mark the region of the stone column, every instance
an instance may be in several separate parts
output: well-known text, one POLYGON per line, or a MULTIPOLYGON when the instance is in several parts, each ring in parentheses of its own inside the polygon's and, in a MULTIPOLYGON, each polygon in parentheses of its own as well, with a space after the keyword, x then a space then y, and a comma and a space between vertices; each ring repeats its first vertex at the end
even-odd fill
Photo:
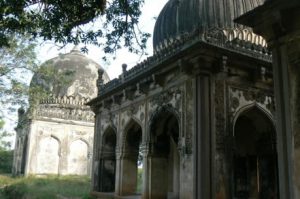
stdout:
POLYGON ((236 20, 239 23, 252 27, 255 33, 262 35, 267 41, 269 46, 272 50, 273 56, 274 82, 275 86, 276 116, 277 143, 279 179, 279 186, 280 198, 284 199, 287 198, 291 199, 296 198, 300 198, 300 182, 299 178, 300 162, 300 148, 299 144, 300 130, 300 103, 299 99, 300 95, 299 89, 300 73, 299 65, 300 51, 300 0, 270 0, 260 7, 242 16, 236 20))
POLYGON ((137 173, 137 166, 136 159, 129 154, 127 154, 124 152, 119 152, 117 153, 116 162, 116 179, 115 192, 117 196, 122 196, 131 195, 135 194, 136 189, 137 173))
POLYGON ((149 164, 148 160, 150 156, 149 153, 149 143, 143 143, 141 149, 143 156, 143 173, 142 177, 143 181, 142 190, 142 199, 149 199, 149 182, 150 180, 149 175, 150 171, 149 168, 149 164))
POLYGON ((151 144, 147 142, 142 145, 143 161, 143 180, 142 199, 163 199, 167 198, 168 188, 168 164, 167 160, 168 161, 166 157, 159 154, 154 154, 151 150, 151 144))
POLYGON ((194 157, 195 161, 194 165, 196 170, 195 171, 195 198, 214 198, 213 175, 213 166, 214 162, 212 150, 213 149, 212 142, 212 138, 213 134, 211 126, 212 125, 212 121, 211 96, 211 80, 209 75, 198 75, 196 78, 195 94, 196 93, 195 99, 196 103, 195 116, 195 122, 194 129, 195 127, 194 144, 194 157))
POLYGON ((102 142, 101 135, 101 113, 94 110, 97 116, 95 116, 95 121, 93 143, 92 169, 91 173, 92 179, 92 190, 95 191, 99 191, 99 180, 100 158, 100 154, 101 140, 102 142))
POLYGON ((150 199, 163 199, 167 198, 168 188, 168 174, 167 169, 168 171, 168 165, 167 158, 163 156, 161 156, 157 154, 153 154, 148 156, 147 164, 148 170, 148 192, 149 190, 148 197, 150 199))
POLYGON ((115 187, 115 194, 116 196, 120 196, 122 191, 121 182, 122 179, 121 174, 121 162, 122 154, 119 148, 117 146, 116 153, 116 170, 115 187))

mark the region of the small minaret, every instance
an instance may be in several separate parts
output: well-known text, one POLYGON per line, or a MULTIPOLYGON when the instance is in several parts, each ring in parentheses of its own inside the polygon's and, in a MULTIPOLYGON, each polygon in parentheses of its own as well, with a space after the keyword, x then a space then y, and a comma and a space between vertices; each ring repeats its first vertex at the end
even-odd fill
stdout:
POLYGON ((103 76, 104 72, 103 69, 99 68, 98 71, 97 87, 98 91, 98 97, 100 94, 100 92, 103 87, 104 83, 103 76))

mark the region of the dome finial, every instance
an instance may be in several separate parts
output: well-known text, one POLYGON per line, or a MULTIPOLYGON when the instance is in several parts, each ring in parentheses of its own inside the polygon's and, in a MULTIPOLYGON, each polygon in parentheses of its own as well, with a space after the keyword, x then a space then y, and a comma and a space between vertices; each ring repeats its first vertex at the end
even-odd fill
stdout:
POLYGON ((81 53, 79 46, 80 45, 75 45, 71 51, 71 53, 81 53))

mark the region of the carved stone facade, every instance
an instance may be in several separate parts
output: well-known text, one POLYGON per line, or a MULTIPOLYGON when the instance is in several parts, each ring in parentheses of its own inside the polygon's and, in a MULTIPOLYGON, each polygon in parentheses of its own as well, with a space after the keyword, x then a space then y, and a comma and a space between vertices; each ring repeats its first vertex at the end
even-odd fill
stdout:
POLYGON ((31 90, 35 86, 41 86, 41 89, 53 88, 47 98, 39 98, 39 93, 32 93, 30 99, 38 98, 30 104, 30 108, 26 112, 20 108, 19 115, 19 120, 17 128, 16 143, 13 168, 13 174, 18 175, 22 174, 27 175, 45 175, 49 174, 70 175, 90 175, 93 150, 93 146, 94 114, 86 104, 91 98, 96 96, 96 90, 97 70, 104 72, 104 82, 108 82, 107 75, 99 65, 83 56, 76 48, 69 53, 58 57, 46 62, 45 67, 60 71, 73 71, 71 77, 64 77, 72 80, 61 87, 55 82, 47 82, 42 75, 35 74, 31 83, 31 90), (78 73, 87 79, 78 77, 78 73))
MULTIPOLYGON (((125 65, 121 77, 100 86, 97 98, 88 103, 96 115, 92 180, 92 194, 100 198, 113 198, 132 197, 152 199, 179 198, 183 199, 200 198, 215 198, 219 199, 232 198, 278 198, 278 179, 275 123, 274 114, 273 77, 271 57, 264 40, 247 29, 240 27, 196 28, 192 32, 176 33, 173 37, 154 40, 155 51, 153 56, 127 71, 125 65), (143 165, 141 190, 137 190, 137 180, 138 165, 143 165)), ((211 2, 194 0, 186 1, 177 1, 169 0, 157 23, 164 23, 161 18, 168 17, 191 5, 196 5, 211 2)), ((172 24, 186 20, 184 15, 168 19, 167 32, 172 30, 172 24)), ((161 30, 156 31, 163 37, 169 34, 161 30)), ((177 24, 179 29, 184 28, 186 24, 177 24)))

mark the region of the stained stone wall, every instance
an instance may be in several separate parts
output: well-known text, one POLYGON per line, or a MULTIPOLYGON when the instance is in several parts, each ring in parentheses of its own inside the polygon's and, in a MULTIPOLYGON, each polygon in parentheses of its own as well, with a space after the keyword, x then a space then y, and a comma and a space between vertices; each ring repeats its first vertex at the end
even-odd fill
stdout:
POLYGON ((93 134, 93 123, 74 122, 73 124, 65 123, 62 121, 50 121, 32 120, 29 135, 30 144, 27 153, 27 162, 25 170, 25 174, 35 174, 39 175, 46 174, 57 174, 64 175, 68 174, 81 175, 89 175, 90 173, 92 148, 93 134))

